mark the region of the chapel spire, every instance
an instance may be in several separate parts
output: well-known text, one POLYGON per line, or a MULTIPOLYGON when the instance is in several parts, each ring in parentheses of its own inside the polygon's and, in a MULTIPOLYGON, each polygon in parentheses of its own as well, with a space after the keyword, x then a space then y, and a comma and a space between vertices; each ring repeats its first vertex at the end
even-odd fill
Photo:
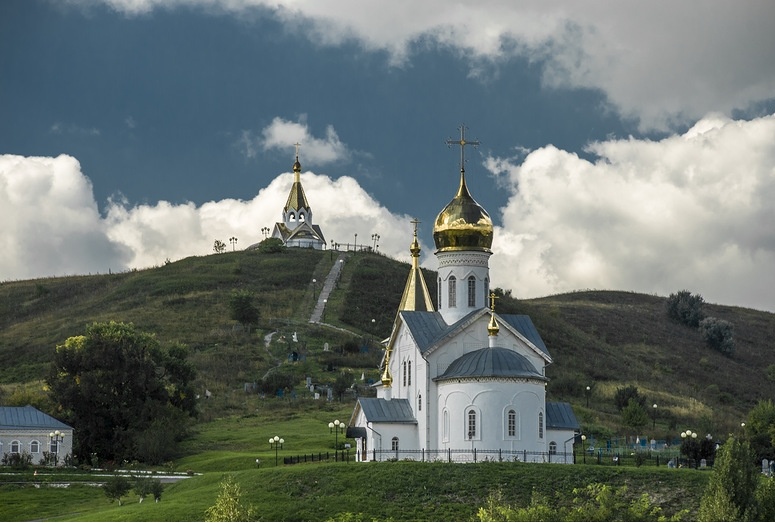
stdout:
POLYGON ((414 235, 412 244, 410 246, 410 251, 412 259, 412 265, 398 309, 401 310, 434 312, 434 307, 426 283, 419 265, 420 247, 417 234, 417 227, 420 222, 415 218, 411 222, 414 226, 414 235))
POLYGON ((296 157, 293 166, 294 178, 294 182, 290 191, 284 210, 285 213, 292 211, 296 212, 301 211, 308 215, 311 215, 311 209, 308 202, 300 180, 301 166, 299 159, 299 154, 300 142, 295 144, 296 150, 296 157))

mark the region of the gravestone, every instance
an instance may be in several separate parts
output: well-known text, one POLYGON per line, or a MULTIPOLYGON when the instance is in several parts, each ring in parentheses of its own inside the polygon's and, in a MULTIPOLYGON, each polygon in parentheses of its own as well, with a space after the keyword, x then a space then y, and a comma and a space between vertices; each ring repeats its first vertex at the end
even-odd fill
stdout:
POLYGON ((767 458, 765 458, 761 460, 762 474, 768 474, 770 470, 770 466, 769 462, 767 458))
POLYGON ((707 462, 705 458, 702 458, 700 461, 700 467, 701 469, 705 469, 707 466, 707 462))
POLYGON ((324 345, 324 349, 323 347, 324 352, 330 351, 329 350, 329 346, 328 342, 325 342, 324 345))
POLYGON ((669 467, 667 468, 676 468, 675 458, 671 458, 668 462, 667 466, 669 467))
POLYGON ((332 401, 333 399, 333 389, 330 387, 328 387, 327 390, 327 401, 332 401))
POLYGON ((306 386, 309 388, 312 384, 312 378, 308 376, 307 378, 306 376, 306 386))
POLYGON ((292 336, 293 343, 294 342, 298 342, 297 332, 295 330, 292 336))
POLYGON ((314 398, 315 400, 319 400, 320 398, 320 393, 316 392, 314 394, 314 398))

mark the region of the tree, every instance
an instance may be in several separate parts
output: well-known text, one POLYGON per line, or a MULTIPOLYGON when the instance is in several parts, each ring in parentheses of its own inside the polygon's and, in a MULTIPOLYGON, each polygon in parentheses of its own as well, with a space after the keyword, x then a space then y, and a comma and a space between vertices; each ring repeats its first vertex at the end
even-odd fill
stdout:
POLYGON ((217 239, 214 242, 213 249, 215 253, 219 254, 224 252, 226 248, 226 247, 225 243, 217 239))
POLYGON ((175 443, 181 439, 196 412, 191 383, 196 373, 186 360, 186 351, 181 345, 165 351, 152 334, 137 330, 132 324, 110 322, 93 324, 86 329, 86 334, 69 338, 56 349, 47 380, 50 396, 60 414, 75 428, 74 443, 75 455, 83 457, 96 454, 102 460, 142 459, 150 463, 161 463, 175 451, 175 443), (167 441, 156 447, 157 453, 149 452, 149 441, 167 441))
POLYGON ((212 522, 250 521, 253 514, 253 510, 252 506, 244 506, 241 501, 241 488, 232 475, 226 475, 220 485, 221 489, 215 503, 205 511, 205 521, 212 522))
POLYGON ((634 398, 630 398, 626 407, 622 411, 622 420, 625 426, 637 429, 643 427, 649 423, 649 416, 644 407, 634 398))
POLYGON ((700 321, 705 317, 702 308, 704 301, 701 295, 697 294, 693 295, 687 290, 683 290, 669 296, 666 303, 666 308, 668 317, 682 324, 693 327, 698 327, 700 321))
POLYGON ((351 387, 353 383, 353 375, 350 373, 340 373, 336 378, 333 385, 333 394, 341 401, 345 391, 351 387))
POLYGON ((103 491, 111 503, 117 500, 120 507, 122 504, 121 498, 129 492, 130 488, 130 482, 123 476, 119 475, 115 475, 108 479, 103 486, 103 491))
POLYGON ((230 300, 231 319, 237 321, 241 324, 249 331, 251 325, 257 324, 259 317, 259 311, 253 304, 253 295, 250 291, 244 290, 234 290, 231 295, 230 300))
POLYGON ((614 395, 614 401, 617 408, 621 411, 626 407, 627 407, 631 399, 645 408, 646 398, 640 394, 636 386, 631 385, 617 388, 614 395))
POLYGON ((734 331, 733 324, 727 321, 713 317, 707 317, 700 322, 698 327, 703 339, 710 348, 717 350, 728 357, 735 353, 734 331))
POLYGON ((772 400, 760 400, 748 414, 745 427, 745 435, 749 442, 757 460, 766 459, 771 460, 775 459, 775 405, 772 400))
POLYGON ((699 518, 704 521, 740 521, 749 519, 756 514, 756 494, 759 472, 755 462, 755 456, 748 443, 739 440, 732 437, 721 447, 714 465, 713 473, 708 483, 700 503, 699 518))

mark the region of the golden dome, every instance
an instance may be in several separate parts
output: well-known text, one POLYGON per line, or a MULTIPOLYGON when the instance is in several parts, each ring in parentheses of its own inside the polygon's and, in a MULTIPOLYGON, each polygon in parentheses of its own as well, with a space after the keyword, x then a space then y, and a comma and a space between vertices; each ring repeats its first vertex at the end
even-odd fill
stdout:
POLYGON ((433 234, 435 244, 438 252, 455 251, 478 251, 491 252, 493 236, 493 223, 486 210, 475 201, 468 191, 465 180, 465 171, 461 168, 460 184, 457 194, 452 200, 438 215, 435 222, 433 234))

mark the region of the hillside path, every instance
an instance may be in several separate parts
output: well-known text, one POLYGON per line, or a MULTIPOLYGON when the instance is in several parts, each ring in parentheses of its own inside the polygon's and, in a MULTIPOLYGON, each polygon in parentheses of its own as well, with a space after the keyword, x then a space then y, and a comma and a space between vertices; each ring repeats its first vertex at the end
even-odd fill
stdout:
POLYGON ((335 285, 339 277, 346 258, 348 257, 348 253, 342 251, 338 256, 336 260, 323 283, 310 319, 308 323, 320 323, 322 318, 327 300, 335 285))

